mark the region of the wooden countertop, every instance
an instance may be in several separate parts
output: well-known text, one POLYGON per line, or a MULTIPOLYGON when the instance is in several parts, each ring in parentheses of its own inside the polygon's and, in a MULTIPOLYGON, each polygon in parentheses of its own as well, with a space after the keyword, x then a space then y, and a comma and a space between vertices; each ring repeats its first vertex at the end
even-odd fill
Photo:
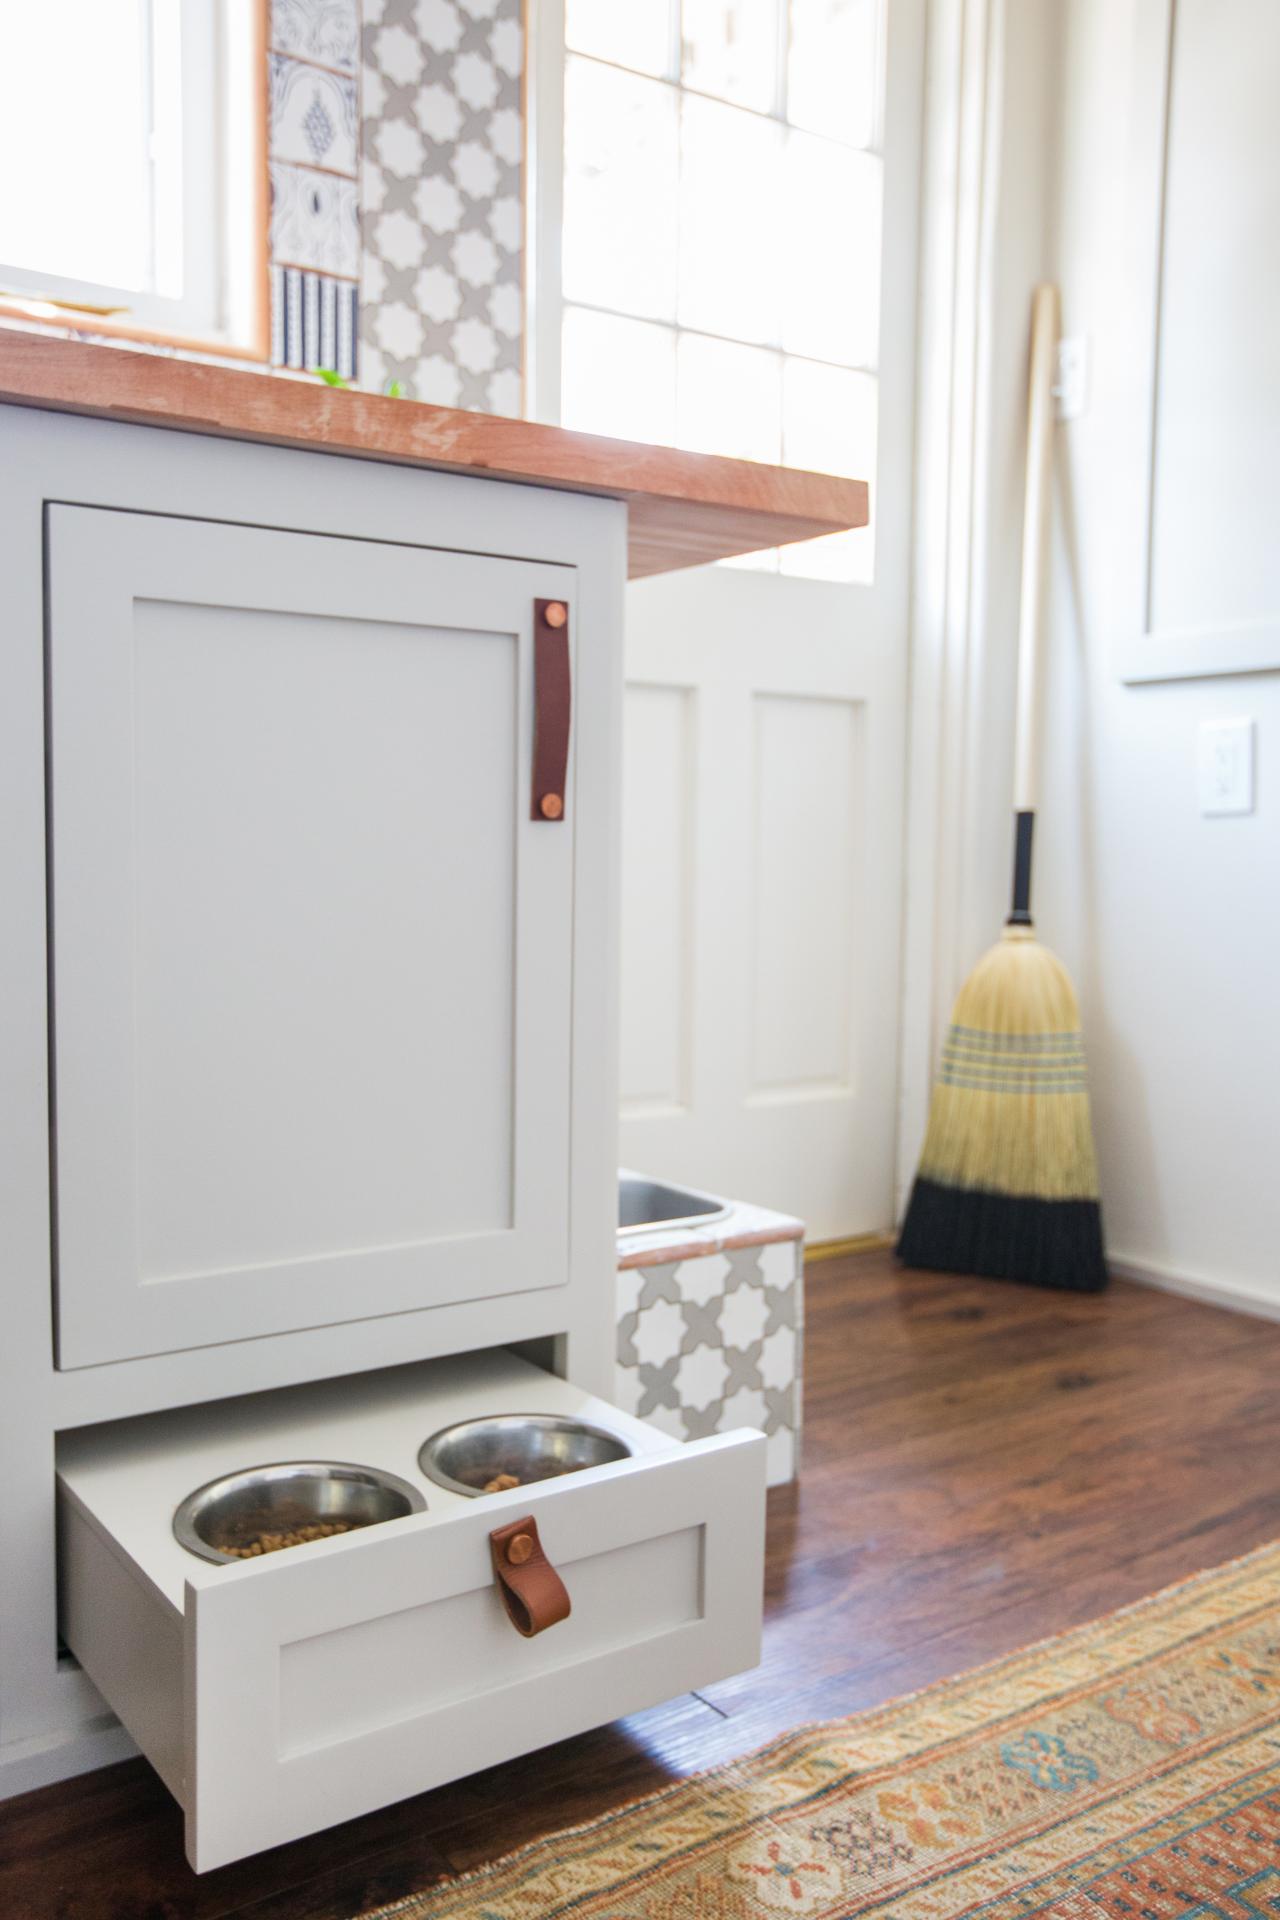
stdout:
POLYGON ((624 499, 629 505, 629 575, 641 577, 865 525, 869 516, 866 482, 582 434, 530 422, 329 388, 318 381, 266 377, 226 367, 70 340, 51 334, 0 329, 0 401, 288 446, 307 447, 448 471, 478 472, 503 479, 624 499))

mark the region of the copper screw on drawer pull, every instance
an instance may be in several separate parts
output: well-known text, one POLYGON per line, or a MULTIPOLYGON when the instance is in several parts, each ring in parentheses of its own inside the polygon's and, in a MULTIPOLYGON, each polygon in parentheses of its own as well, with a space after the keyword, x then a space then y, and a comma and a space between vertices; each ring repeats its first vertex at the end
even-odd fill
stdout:
POLYGON ((568 617, 567 609, 562 603, 552 602, 546 606, 544 616, 547 625, 554 629, 564 628, 568 617))
POLYGON ((534 1542, 529 1534, 518 1534, 508 1543, 507 1554, 508 1561, 515 1565, 521 1565, 527 1562, 534 1552, 534 1542))
POLYGON ((563 813, 563 801, 560 795, 552 792, 542 797, 540 804, 540 810, 543 816, 550 820, 559 819, 563 813))

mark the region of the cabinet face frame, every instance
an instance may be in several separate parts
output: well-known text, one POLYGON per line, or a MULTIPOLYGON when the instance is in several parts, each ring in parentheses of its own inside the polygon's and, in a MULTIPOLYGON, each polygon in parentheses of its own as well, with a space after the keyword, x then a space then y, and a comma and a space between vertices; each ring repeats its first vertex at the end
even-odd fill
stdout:
POLYGON ((563 568, 286 531, 53 505, 46 509, 47 655, 59 1366, 78 1367, 566 1284, 575 794, 556 828, 530 819, 534 599, 556 591, 573 607, 563 568), (292 878, 264 858, 271 808, 312 880, 291 906, 265 986, 242 962, 292 878), (366 904, 418 945, 419 965, 395 1015, 395 972, 357 928, 366 904), (355 903, 322 940, 323 914, 302 942, 293 929, 326 887, 354 889, 355 903), (388 1067, 366 1135, 347 1119, 369 1094, 361 1061, 370 1042, 388 1067), (216 1049, 191 1035, 183 1003, 194 989, 225 1027, 216 1049), (464 1063, 456 1023, 470 991, 480 1056, 464 1063), (367 793, 375 834, 356 830, 341 791, 367 793), (482 1117, 443 1189, 468 1100, 482 1117), (350 1092, 339 1099, 317 1070, 330 1043, 350 1092), (396 715, 359 702, 368 683, 398 692, 396 715), (333 978, 322 949, 346 941, 352 971, 333 978), (370 1192, 347 1194, 349 1168, 364 1155, 370 1192), (469 1190, 470 1217, 449 1212, 449 1188, 469 1190), (430 1086, 437 1067, 454 1092, 448 1112, 430 1086), (255 784, 267 789, 254 825, 242 816, 255 784), (375 1199, 380 1167, 412 1159, 375 1199), (509 895, 484 887, 510 858, 509 895), (276 1104, 276 1121, 264 1129, 251 1108, 276 1104), (468 965, 469 905, 479 945, 468 965), (176 1065, 191 1045, 198 1061, 186 1075, 176 1065), (398 1059, 420 1058, 413 1085, 398 1059))
POLYGON ((0 407, 0 897, 0 1269, 5 1288, 5 1339, 0 1349, 0 1448, 20 1495, 0 1515, 0 1555, 11 1570, 0 1597, 0 1793, 14 1792, 126 1756, 129 1746, 84 1674, 57 1661, 53 1489, 53 1436, 63 1428, 507 1342, 551 1338, 557 1370, 607 1397, 612 1379, 616 1150, 616 1010, 622 604, 626 567, 626 506, 619 501, 375 462, 5 405, 0 407), (469 1302, 60 1372, 53 1365, 51 1302, 42 522, 48 501, 213 519, 548 563, 572 570, 578 652, 574 702, 593 722, 577 730, 574 771, 578 797, 574 857, 572 1125, 568 1279, 563 1287, 509 1296, 498 1328, 490 1304, 469 1302))

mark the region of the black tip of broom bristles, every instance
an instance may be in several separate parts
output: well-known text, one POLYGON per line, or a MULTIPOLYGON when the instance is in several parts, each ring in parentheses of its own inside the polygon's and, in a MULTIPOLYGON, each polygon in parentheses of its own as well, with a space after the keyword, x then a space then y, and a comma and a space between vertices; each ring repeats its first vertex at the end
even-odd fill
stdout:
POLYGON ((1045 1199, 950 1187, 922 1176, 916 1179, 896 1250, 906 1266, 1028 1283, 1068 1291, 1097 1292, 1107 1285, 1100 1204, 1090 1199, 1045 1199))

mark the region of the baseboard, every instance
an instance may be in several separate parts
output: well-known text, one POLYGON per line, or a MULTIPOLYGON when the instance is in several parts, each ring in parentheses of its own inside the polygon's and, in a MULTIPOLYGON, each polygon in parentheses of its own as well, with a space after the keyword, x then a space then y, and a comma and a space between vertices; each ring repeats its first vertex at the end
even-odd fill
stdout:
POLYGON ((106 1715, 88 1725, 0 1745, 0 1801, 71 1777, 135 1757, 139 1750, 114 1716, 106 1715))
POLYGON ((804 1258, 806 1263, 853 1254, 887 1249, 894 1244, 895 1235, 887 1231, 875 1231, 845 1238, 804 1244, 804 1258))
POLYGON ((1274 1296, 1257 1292, 1245 1284, 1186 1273, 1161 1263, 1131 1260, 1122 1255, 1108 1255, 1108 1267, 1113 1276, 1157 1289, 1170 1292, 1234 1311, 1270 1320, 1280 1320, 1280 1281, 1274 1296))

